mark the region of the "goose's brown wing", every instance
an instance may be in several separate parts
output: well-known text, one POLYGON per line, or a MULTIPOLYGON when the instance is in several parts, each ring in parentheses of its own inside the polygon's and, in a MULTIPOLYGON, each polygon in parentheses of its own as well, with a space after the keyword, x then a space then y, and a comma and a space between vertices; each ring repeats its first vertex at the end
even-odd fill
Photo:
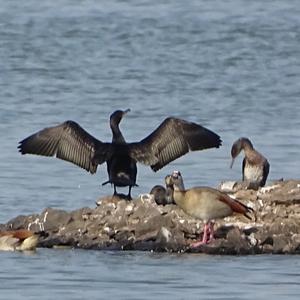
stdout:
POLYGON ((34 233, 34 232, 24 229, 18 229, 20 230, 4 231, 0 231, 0 237, 3 236, 9 236, 17 238, 21 240, 23 240, 35 234, 34 233))
POLYGON ((80 125, 73 121, 67 121, 57 126, 46 128, 26 138, 20 142, 18 147, 20 152, 23 154, 34 154, 46 156, 56 156, 56 157, 73 163, 93 174, 97 169, 97 165, 106 161, 108 156, 109 156, 111 144, 109 143, 103 143, 95 138, 83 129, 80 125))
POLYGON ((131 157, 143 164, 150 165, 153 170, 156 171, 162 168, 170 162, 191 151, 201 150, 221 146, 221 140, 218 135, 206 128, 198 124, 179 119, 177 118, 169 117, 162 122, 158 128, 149 135, 149 136, 137 143, 128 144, 131 157))
POLYGON ((243 214, 244 216, 251 220, 252 218, 246 213, 254 213, 254 210, 251 208, 245 205, 241 202, 235 199, 234 199, 227 195, 223 193, 219 192, 219 195, 218 200, 224 202, 222 203, 226 203, 232 210, 234 212, 243 214))

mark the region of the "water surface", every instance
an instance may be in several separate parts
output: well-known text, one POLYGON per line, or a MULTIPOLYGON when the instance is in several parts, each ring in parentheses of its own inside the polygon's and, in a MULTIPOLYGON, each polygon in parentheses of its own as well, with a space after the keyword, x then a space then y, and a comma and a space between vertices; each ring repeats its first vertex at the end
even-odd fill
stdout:
MULTIPOLYGON (((149 0, 101 1, 90 0, 77 2, 65 0, 59 1, 23 1, 0 1, 0 57, 1 61, 0 84, 0 129, 1 141, 0 164, 0 224, 20 214, 39 213, 47 206, 70 210, 86 206, 92 207, 100 195, 113 193, 110 186, 101 187, 101 183, 107 180, 106 167, 100 166, 97 174, 93 176, 73 165, 59 160, 32 156, 21 156, 16 149, 18 141, 41 128, 54 125, 69 119, 76 121, 89 132, 102 141, 108 141, 112 138, 107 119, 113 110, 131 108, 131 112, 120 125, 128 141, 138 141, 155 129, 164 118, 171 115, 197 122, 217 132, 223 139, 222 148, 189 154, 173 162, 157 173, 153 173, 149 167, 138 166, 138 187, 133 190, 133 196, 149 191, 153 185, 161 183, 165 175, 177 169, 182 172, 187 187, 199 184, 217 186, 221 180, 236 180, 241 178, 241 156, 236 162, 233 169, 229 169, 231 144, 240 136, 248 136, 256 148, 269 159, 271 166, 269 181, 280 178, 299 178, 300 79, 300 7, 298 1, 187 1, 165 1, 158 3, 149 0)), ((298 257, 246 257, 230 258, 198 256, 164 256, 135 253, 126 254, 105 252, 63 251, 40 250, 36 255, 28 256, 18 253, 0 254, 3 262, 1 277, 2 298, 17 299, 23 294, 31 298, 52 298, 56 295, 74 299, 95 298, 101 293, 106 296, 110 293, 116 298, 153 298, 146 289, 165 299, 186 298, 252 299, 278 295, 279 300, 291 297, 300 291, 295 283, 299 278, 298 257), (14 289, 16 280, 20 284, 19 295, 14 289)))
POLYGON ((161 254, 134 252, 106 252, 79 250, 53 250, 39 249, 36 254, 5 253, 0 255, 3 262, 0 272, 1 286, 1 293, 9 299, 17 299, 21 296, 27 299, 51 299, 55 298, 74 299, 146 299, 242 299, 298 299, 300 290, 299 283, 299 261, 293 256, 248 256, 244 257, 218 256, 210 256, 199 254, 161 254))

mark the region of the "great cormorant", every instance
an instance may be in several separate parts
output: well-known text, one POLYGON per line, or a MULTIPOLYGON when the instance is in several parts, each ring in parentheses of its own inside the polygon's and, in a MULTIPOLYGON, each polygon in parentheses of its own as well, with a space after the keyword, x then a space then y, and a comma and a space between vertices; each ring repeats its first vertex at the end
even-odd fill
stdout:
POLYGON ((118 110, 112 113, 110 117, 110 125, 113 135, 112 142, 103 142, 97 139, 84 130, 80 125, 73 121, 67 121, 57 126, 49 127, 35 133, 21 141, 18 147, 21 154, 34 154, 48 156, 53 156, 73 163, 93 174, 97 171, 97 166, 106 162, 109 180, 103 184, 110 183, 114 185, 114 195, 117 194, 116 187, 130 186, 127 198, 131 200, 131 188, 136 185, 137 166, 136 162, 151 166, 153 171, 157 171, 169 163, 190 151, 201 150, 221 146, 221 140, 219 136, 213 132, 200 125, 177 118, 173 117, 168 117, 148 136, 139 142, 127 143, 124 138, 119 128, 119 124, 125 114, 131 110, 127 109, 126 111, 118 110))

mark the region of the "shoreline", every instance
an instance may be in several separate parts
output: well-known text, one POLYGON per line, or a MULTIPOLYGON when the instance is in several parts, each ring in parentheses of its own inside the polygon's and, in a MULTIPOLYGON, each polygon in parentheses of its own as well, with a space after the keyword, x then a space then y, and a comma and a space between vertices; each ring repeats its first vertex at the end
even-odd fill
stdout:
POLYGON ((203 245, 195 249, 190 249, 189 244, 197 239, 201 238, 202 221, 194 219, 186 214, 178 207, 172 204, 164 206, 157 205, 153 199, 146 194, 131 201, 122 200, 117 197, 106 196, 98 200, 99 206, 92 208, 86 207, 71 211, 48 208, 44 209, 41 213, 24 216, 20 215, 0 226, 0 230, 16 230, 22 228, 44 233, 39 238, 38 247, 65 247, 104 250, 133 250, 163 252, 192 252, 223 255, 278 254, 300 254, 300 180, 277 181, 277 182, 257 190, 245 189, 236 189, 228 194, 254 209, 257 219, 251 221, 242 216, 235 215, 215 221, 215 240, 207 245, 203 245))

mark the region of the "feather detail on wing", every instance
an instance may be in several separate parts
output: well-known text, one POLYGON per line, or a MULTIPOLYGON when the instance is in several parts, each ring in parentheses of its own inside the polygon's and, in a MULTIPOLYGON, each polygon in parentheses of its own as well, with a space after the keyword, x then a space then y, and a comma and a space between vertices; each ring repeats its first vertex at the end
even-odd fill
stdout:
POLYGON ((34 154, 46 156, 53 156, 73 163, 93 174, 97 169, 97 164, 103 163, 109 155, 110 143, 103 143, 95 138, 83 129, 80 125, 73 121, 67 121, 57 126, 46 128, 28 137, 21 141, 18 147, 20 152, 23 154, 34 154), (97 156, 95 156, 96 152, 97 148, 97 156))
POLYGON ((162 122, 157 129, 152 132, 149 136, 137 143, 128 144, 131 157, 143 164, 150 165, 153 170, 156 171, 162 168, 170 162, 191 151, 201 150, 216 147, 218 148, 221 144, 221 140, 218 135, 206 128, 198 124, 179 119, 177 118, 169 117, 162 122))

